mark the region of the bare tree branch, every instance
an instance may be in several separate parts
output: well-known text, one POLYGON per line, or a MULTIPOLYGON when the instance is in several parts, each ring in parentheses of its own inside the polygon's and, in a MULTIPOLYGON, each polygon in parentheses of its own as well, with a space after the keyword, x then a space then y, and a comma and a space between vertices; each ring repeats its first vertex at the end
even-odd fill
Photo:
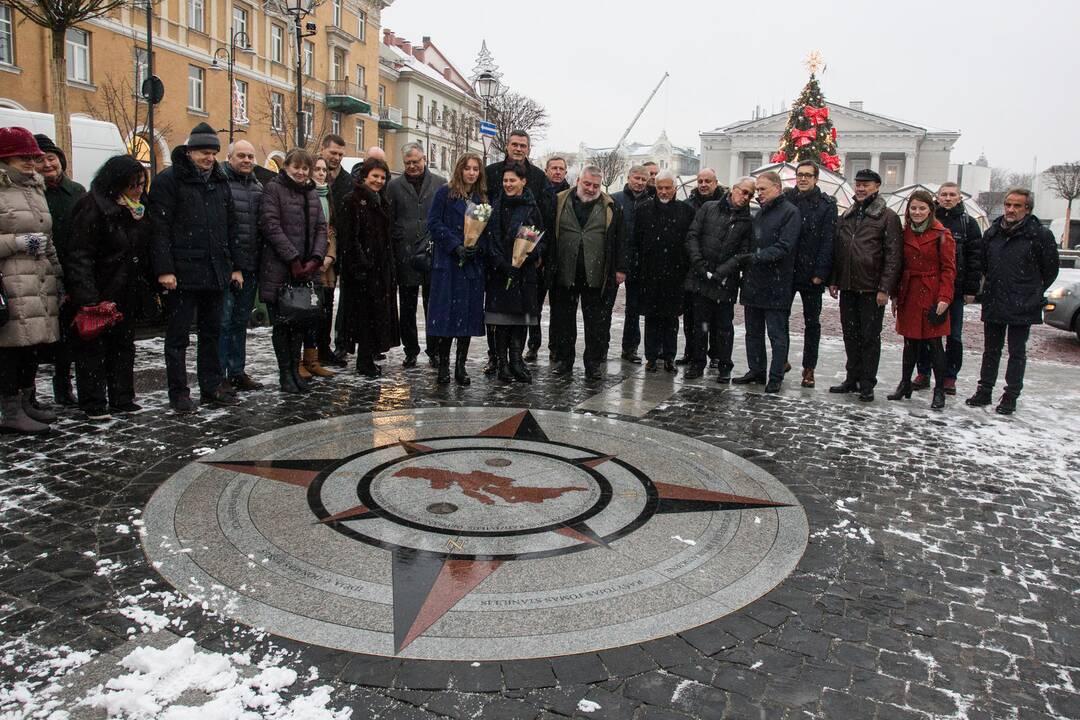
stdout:
POLYGON ((508 143, 510 131, 521 130, 529 133, 533 141, 542 137, 549 123, 546 108, 531 98, 515 92, 508 92, 493 99, 490 104, 489 120, 496 125, 495 147, 503 151, 508 143))
MULTIPOLYGON (((127 75, 121 75, 119 81, 112 77, 108 77, 98 85, 97 92, 87 95, 85 101, 85 111, 93 118, 114 124, 128 143, 129 154, 136 156, 134 145, 131 141, 136 135, 146 138, 143 116, 140 116, 140 110, 145 111, 145 104, 137 101, 133 83, 127 75)), ((172 125, 155 123, 154 140, 155 147, 172 132, 172 125)))
POLYGON ((1067 201, 1065 225, 1061 240, 1062 248, 1067 249, 1069 245, 1069 240, 1071 220, 1071 207, 1074 200, 1080 196, 1080 162, 1070 162, 1053 166, 1047 170, 1043 174, 1051 191, 1059 198, 1067 201))
POLYGON ((597 166, 603 172, 603 184, 606 191, 610 188, 611 184, 629 168, 629 159, 624 155, 615 151, 604 151, 593 153, 589 158, 590 163, 597 166))

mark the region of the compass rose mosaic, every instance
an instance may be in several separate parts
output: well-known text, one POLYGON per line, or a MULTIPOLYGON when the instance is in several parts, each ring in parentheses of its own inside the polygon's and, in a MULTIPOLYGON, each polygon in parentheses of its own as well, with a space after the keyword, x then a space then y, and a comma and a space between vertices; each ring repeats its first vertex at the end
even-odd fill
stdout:
POLYGON ((772 589, 792 571, 806 547, 808 522, 794 495, 778 480, 746 460, 704 442, 641 424, 571 413, 490 408, 433 408, 349 416, 286 427, 232 444, 183 468, 160 487, 146 508, 145 552, 161 574, 180 591, 204 599, 217 612, 284 637, 363 654, 444 660, 509 660, 581 653, 637 643, 697 627, 734 611, 772 589))

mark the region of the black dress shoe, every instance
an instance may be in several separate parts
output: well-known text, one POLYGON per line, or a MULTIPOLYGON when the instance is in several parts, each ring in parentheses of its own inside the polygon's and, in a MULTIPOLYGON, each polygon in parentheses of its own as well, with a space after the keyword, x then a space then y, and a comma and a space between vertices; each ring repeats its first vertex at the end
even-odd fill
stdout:
POLYGON ((634 351, 624 351, 621 355, 621 359, 628 362, 635 364, 642 364, 642 357, 634 351))
POLYGON ((686 355, 683 355, 676 360, 675 364, 680 366, 689 364, 692 362, 692 358, 686 355))
POLYGON ((664 364, 664 368, 665 372, 669 373, 674 374, 678 372, 676 367, 674 363, 669 360, 665 360, 664 364))
POLYGON ((835 394, 843 394, 857 392, 859 389, 859 385, 857 381, 851 380, 845 380, 837 385, 831 386, 828 391, 835 394))
POLYGON ((183 415, 197 413, 198 405, 187 394, 170 401, 170 406, 175 413, 183 415))
POLYGON ((980 384, 977 386, 977 390, 972 396, 965 400, 965 404, 972 407, 978 407, 990 405, 992 401, 992 396, 991 389, 980 384))
POLYGON ((376 378, 382 375, 381 368, 374 363, 373 359, 368 359, 365 361, 358 360, 356 370, 357 374, 370 378, 376 378))
POLYGON ((340 354, 328 349, 324 349, 319 351, 319 358, 320 364, 338 367, 347 367, 347 358, 344 354, 340 354))
POLYGON ((484 368, 483 373, 488 376, 493 375, 497 372, 498 368, 498 364, 495 358, 489 355, 488 358, 487 363, 484 368))
POLYGON ((872 402, 874 399, 874 392, 872 388, 867 390, 860 390, 858 396, 858 400, 865 402, 872 402))
POLYGON ((696 363, 688 367, 684 372, 684 379, 694 379, 701 378, 704 373, 704 368, 696 363))
POLYGON ((730 370, 724 369, 720 369, 718 373, 716 378, 716 382, 720 384, 731 384, 730 370))
POLYGON ((417 363, 417 355, 406 355, 403 364, 403 368, 411 368, 416 367, 417 363))
POLYGON ((603 371, 599 365, 586 365, 585 372, 585 378, 588 380, 599 380, 603 379, 603 371))
POLYGON ((765 393, 772 394, 779 393, 781 389, 782 385, 781 381, 773 380, 769 380, 766 384, 764 390, 765 393))
POLYGON ((1017 396, 1005 392, 1002 396, 998 404, 995 409, 995 413, 1003 415, 1011 415, 1016 411, 1017 396))
POLYGON ((654 373, 658 371, 657 364, 655 360, 646 361, 644 368, 646 372, 654 373))
POLYGON ((935 387, 932 398, 931 409, 943 409, 945 406, 945 391, 943 387, 935 387))
POLYGON ((553 364, 551 372, 555 375, 568 375, 572 373, 572 364, 564 361, 557 361, 553 364))
POLYGON ((53 397, 56 404, 66 407, 74 407, 78 406, 78 402, 73 392, 72 386, 70 378, 62 379, 54 378, 53 383, 53 397))
POLYGON ((120 413, 133 413, 142 410, 143 407, 133 402, 128 402, 117 405, 109 404, 109 410, 120 413))
POLYGON ((241 401, 232 391, 230 386, 224 384, 211 391, 201 393, 200 398, 203 404, 222 406, 226 407, 239 405, 241 401))
POLYGON ((764 383, 766 379, 765 376, 751 372, 747 372, 742 376, 732 379, 731 382, 738 385, 753 384, 757 384, 764 383))

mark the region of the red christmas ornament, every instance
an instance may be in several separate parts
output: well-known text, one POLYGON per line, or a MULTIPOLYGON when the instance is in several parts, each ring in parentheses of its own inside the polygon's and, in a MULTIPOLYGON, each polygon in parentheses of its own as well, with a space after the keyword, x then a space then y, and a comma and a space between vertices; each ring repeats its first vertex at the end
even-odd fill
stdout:
POLYGON ((815 126, 825 123, 828 119, 829 115, 829 111, 827 107, 815 108, 807 105, 804 109, 804 114, 809 120, 815 126))
POLYGON ((793 129, 791 132, 791 136, 797 147, 802 147, 811 143, 816 139, 817 133, 816 127, 813 129, 803 130, 793 129))
POLYGON ((782 150, 772 154, 770 158, 770 162, 775 163, 781 163, 785 162, 787 158, 786 153, 782 150))
POLYGON ((831 171, 837 171, 840 167, 840 160, 838 155, 831 155, 825 152, 821 152, 820 157, 822 164, 831 171))
POLYGON ((836 128, 832 126, 831 131, 831 137, 834 144, 836 143, 838 134, 836 128))

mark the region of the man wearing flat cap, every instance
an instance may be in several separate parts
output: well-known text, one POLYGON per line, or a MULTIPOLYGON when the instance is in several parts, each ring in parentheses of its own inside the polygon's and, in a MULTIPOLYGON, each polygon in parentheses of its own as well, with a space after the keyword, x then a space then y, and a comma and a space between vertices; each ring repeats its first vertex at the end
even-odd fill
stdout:
POLYGON ((846 376, 843 382, 828 389, 834 393, 858 392, 860 401, 873 401, 881 347, 881 333, 885 306, 899 279, 903 254, 903 236, 899 215, 886 207, 884 199, 879 195, 881 176, 873 170, 862 169, 855 176, 855 203, 844 213, 837 225, 829 290, 832 297, 839 295, 841 320, 846 356, 846 376))
POLYGON ((185 143, 172 151, 172 165, 157 176, 149 195, 149 209, 153 224, 151 262, 160 287, 164 291, 167 317, 165 355, 170 405, 177 413, 186 414, 197 410, 187 387, 186 358, 189 330, 194 318, 198 319, 197 375, 203 403, 234 406, 238 401, 232 387, 225 383, 218 352, 224 292, 242 288, 244 263, 238 243, 236 215, 228 178, 215 159, 221 147, 217 133, 207 123, 198 123, 185 143))

